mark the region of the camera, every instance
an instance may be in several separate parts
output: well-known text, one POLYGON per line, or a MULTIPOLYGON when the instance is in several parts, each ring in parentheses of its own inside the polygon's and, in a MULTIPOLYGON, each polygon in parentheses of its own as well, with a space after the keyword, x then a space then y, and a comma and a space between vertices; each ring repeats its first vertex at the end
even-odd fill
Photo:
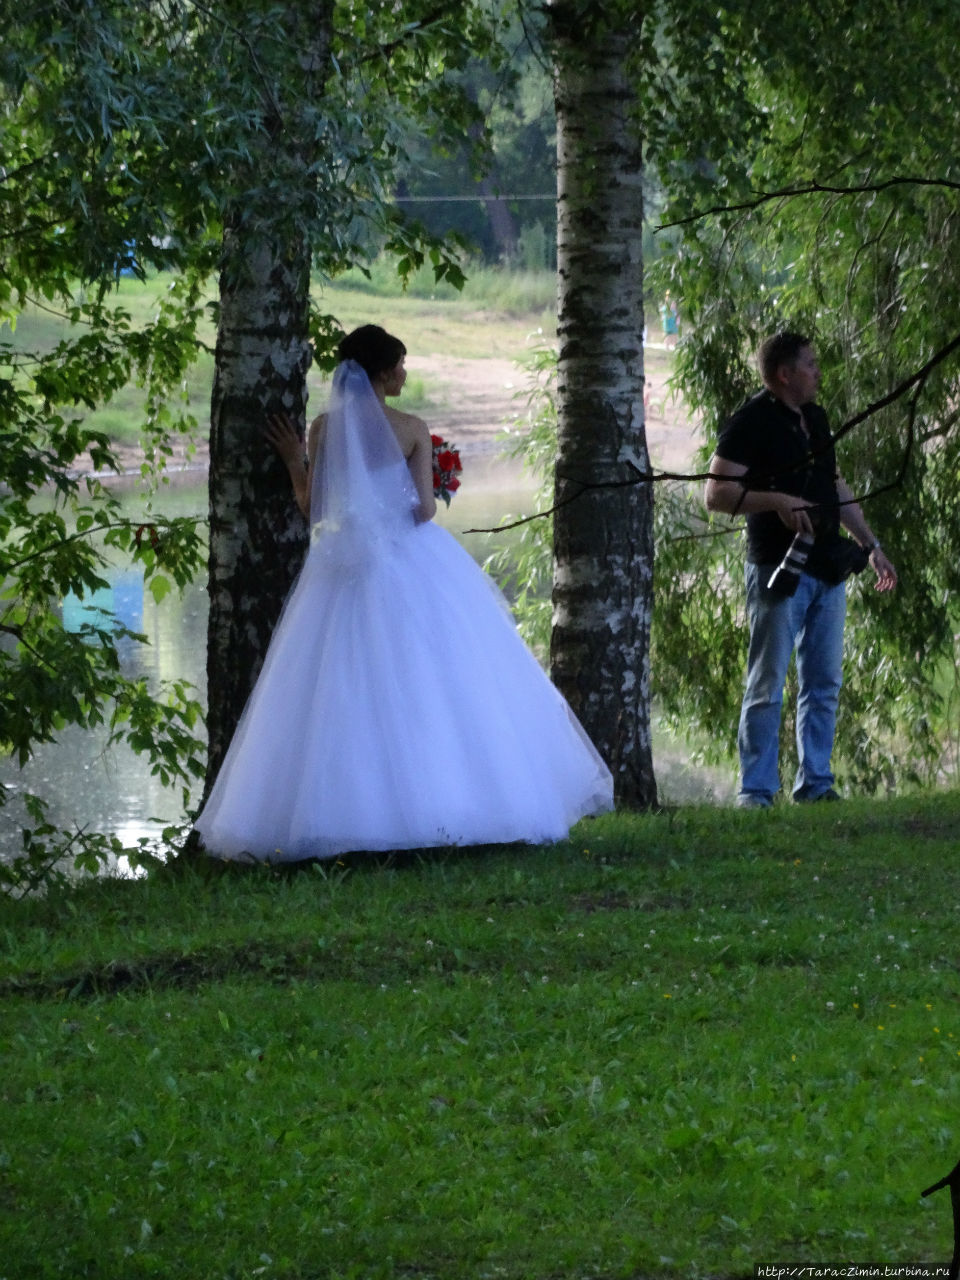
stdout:
POLYGON ((767 589, 776 594, 785 597, 792 596, 796 591, 810 551, 814 543, 814 535, 799 532, 794 537, 780 564, 774 570, 767 583, 767 589))

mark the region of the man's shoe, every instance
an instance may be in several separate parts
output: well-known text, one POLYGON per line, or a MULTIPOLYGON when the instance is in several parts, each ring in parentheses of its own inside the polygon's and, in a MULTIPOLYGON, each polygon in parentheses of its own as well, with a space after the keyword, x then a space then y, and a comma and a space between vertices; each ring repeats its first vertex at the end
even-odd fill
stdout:
POLYGON ((842 797, 832 788, 828 788, 827 790, 814 796, 810 796, 799 794, 795 794, 793 798, 795 802, 800 803, 832 802, 841 801, 842 797))
POLYGON ((772 801, 766 797, 754 794, 742 794, 737 797, 736 806, 743 809, 766 809, 772 807, 772 801))

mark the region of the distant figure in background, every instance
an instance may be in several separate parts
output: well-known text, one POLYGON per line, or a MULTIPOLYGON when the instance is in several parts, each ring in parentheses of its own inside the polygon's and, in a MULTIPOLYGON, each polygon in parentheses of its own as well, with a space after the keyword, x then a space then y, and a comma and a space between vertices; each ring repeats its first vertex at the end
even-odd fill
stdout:
POLYGON ((676 345, 679 333, 679 313, 677 304, 668 290, 665 294, 660 309, 661 322, 665 343, 668 349, 673 349, 676 345))
POLYGON ((341 853, 516 842, 545 843, 563 838, 578 818, 613 808, 612 776, 566 703, 519 637, 505 601, 492 581, 449 533, 431 522, 436 510, 431 436, 425 422, 385 404, 403 388, 405 346, 378 326, 366 324, 341 341, 329 408, 310 427, 306 457, 293 424, 274 419, 267 433, 289 469, 297 500, 309 516, 311 535, 306 561, 277 626, 260 675, 205 807, 195 824, 209 853, 222 858, 276 862, 335 857, 341 853))

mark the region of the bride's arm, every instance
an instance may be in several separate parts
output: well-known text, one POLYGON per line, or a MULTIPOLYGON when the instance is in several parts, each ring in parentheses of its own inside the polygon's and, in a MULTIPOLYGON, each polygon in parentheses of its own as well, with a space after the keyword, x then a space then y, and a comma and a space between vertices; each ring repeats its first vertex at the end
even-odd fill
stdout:
POLYGON ((304 515, 309 522, 310 514, 310 502, 313 486, 313 479, 319 446, 326 424, 326 414, 321 414, 312 422, 308 433, 307 446, 307 464, 304 483, 305 497, 302 503, 298 493, 297 500, 304 515))
POLYGON ((286 415, 276 414, 269 419, 264 431, 264 435, 277 452, 287 468, 297 505, 305 517, 309 517, 309 507, 313 468, 324 419, 324 414, 314 420, 309 429, 306 458, 300 436, 292 421, 286 415))
POLYGON ((437 507, 433 486, 433 449, 429 429, 424 421, 414 418, 415 428, 413 449, 407 459, 408 465, 418 493, 419 503, 418 519, 422 522, 431 520, 436 513, 437 507))

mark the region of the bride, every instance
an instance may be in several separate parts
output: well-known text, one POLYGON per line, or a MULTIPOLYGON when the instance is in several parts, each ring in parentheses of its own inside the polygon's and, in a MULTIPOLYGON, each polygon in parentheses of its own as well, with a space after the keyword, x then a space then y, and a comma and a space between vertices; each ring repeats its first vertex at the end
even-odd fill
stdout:
POLYGON ((543 843, 562 839, 579 818, 613 808, 611 775, 568 706, 521 640, 501 592, 448 532, 435 525, 431 438, 424 421, 385 405, 405 384, 405 346, 378 326, 366 324, 341 341, 328 412, 315 420, 309 432, 306 470, 293 432, 275 423, 270 435, 290 469, 297 499, 311 521, 310 547, 212 791, 195 825, 209 854, 223 858, 276 862, 335 857, 341 853, 516 842, 543 843))

